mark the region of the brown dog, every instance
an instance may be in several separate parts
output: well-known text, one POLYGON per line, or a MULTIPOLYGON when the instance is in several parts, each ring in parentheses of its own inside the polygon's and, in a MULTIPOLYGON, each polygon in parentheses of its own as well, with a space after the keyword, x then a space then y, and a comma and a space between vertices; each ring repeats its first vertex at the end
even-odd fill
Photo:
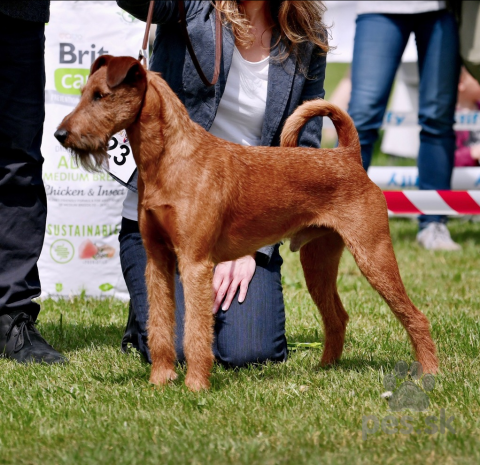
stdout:
POLYGON ((146 72, 138 61, 129 57, 100 56, 92 65, 91 74, 78 105, 61 123, 55 135, 65 147, 70 149, 85 168, 98 168, 108 160, 106 150, 109 138, 118 131, 126 128, 139 172, 139 223, 147 255, 146 278, 150 308, 149 328, 149 345, 153 363, 150 381, 155 384, 163 384, 175 378, 174 321, 174 277, 176 256, 184 286, 186 309, 184 347, 188 368, 185 384, 192 390, 207 388, 213 361, 212 277, 214 264, 242 257, 266 245, 291 237, 291 250, 299 250, 308 289, 322 316, 325 332, 325 345, 321 363, 325 365, 333 363, 341 356, 348 317, 337 292, 336 283, 339 261, 345 244, 350 251, 363 274, 385 300, 407 331, 417 356, 425 371, 435 374, 438 366, 428 320, 410 301, 402 283, 390 238, 386 202, 380 189, 371 182, 362 166, 358 137, 352 121, 345 112, 323 100, 314 100, 301 105, 286 122, 282 135, 282 147, 244 147, 214 137, 190 119, 184 106, 162 78, 156 73, 146 72), (334 149, 296 148, 299 131, 308 119, 318 115, 331 117, 339 136, 339 147, 334 149))

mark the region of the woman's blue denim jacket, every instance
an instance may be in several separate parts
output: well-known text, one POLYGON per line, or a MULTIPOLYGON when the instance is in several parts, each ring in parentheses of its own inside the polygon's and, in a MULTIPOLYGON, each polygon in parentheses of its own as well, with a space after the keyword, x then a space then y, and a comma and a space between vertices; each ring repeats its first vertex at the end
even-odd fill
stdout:
MULTIPOLYGON (((214 120, 220 100, 224 91, 234 51, 234 39, 232 31, 227 27, 223 28, 223 44, 221 67, 219 78, 215 86, 208 87, 203 84, 188 53, 179 23, 178 4, 176 0, 156 1, 152 22, 158 24, 153 51, 150 61, 150 70, 162 73, 163 77, 185 105, 192 119, 208 131, 214 120)), ((260 146, 278 146, 283 125, 288 116, 304 101, 324 97, 324 84, 326 61, 325 55, 320 55, 318 49, 311 44, 306 44, 301 55, 301 67, 293 55, 283 60, 270 60, 266 107, 260 146), (307 70, 307 78, 302 70, 307 70)), ((215 50, 215 11, 210 1, 187 1, 185 3, 188 32, 196 55, 207 78, 211 78, 213 74, 215 50)), ((302 130, 299 139, 299 146, 320 148, 322 119, 318 117, 309 121, 302 130)), ((141 0, 117 0, 118 5, 138 19, 145 21, 147 16, 149 1, 141 0)), ((258 250, 270 257, 273 251, 274 245, 258 250)), ((280 54, 281 46, 276 46, 271 52, 271 58, 280 54)), ((127 187, 136 190, 136 173, 127 187)), ((272 44, 276 42, 278 35, 272 33, 272 44)))

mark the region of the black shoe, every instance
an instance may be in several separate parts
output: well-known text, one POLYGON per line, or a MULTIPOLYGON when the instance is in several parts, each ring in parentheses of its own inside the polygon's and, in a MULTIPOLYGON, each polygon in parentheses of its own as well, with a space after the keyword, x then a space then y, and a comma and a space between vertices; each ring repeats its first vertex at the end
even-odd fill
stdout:
POLYGON ((0 315, 0 356, 12 359, 22 363, 28 363, 32 362, 52 364, 57 363, 67 363, 68 361, 65 357, 50 346, 43 338, 35 327, 35 324, 31 316, 23 312, 19 312, 11 315, 0 315))

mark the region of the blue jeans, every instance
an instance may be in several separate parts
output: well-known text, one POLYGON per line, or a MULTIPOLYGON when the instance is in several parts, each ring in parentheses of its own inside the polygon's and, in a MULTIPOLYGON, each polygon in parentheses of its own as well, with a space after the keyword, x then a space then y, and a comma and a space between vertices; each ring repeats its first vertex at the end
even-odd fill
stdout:
MULTIPOLYGON (((287 346, 285 334, 285 314, 280 269, 283 261, 279 253, 277 245, 269 262, 260 261, 267 256, 260 254, 254 276, 249 287, 246 299, 242 304, 238 304, 238 291, 228 311, 219 310, 215 320, 213 350, 216 360, 229 367, 238 367, 253 363, 261 363, 267 361, 284 361, 287 357, 287 346)), ((148 304, 145 278, 146 256, 137 222, 123 218, 120 236, 120 257, 123 274, 130 294, 132 309, 136 322, 138 337, 132 344, 143 354, 147 361, 151 362, 147 341, 148 304)), ((185 305, 182 284, 177 270, 175 281, 176 315, 176 350, 178 361, 184 361, 183 344, 185 305)))
POLYGON ((2 62, 0 69, 0 315, 23 311, 36 319, 40 309, 39 304, 31 300, 40 295, 40 283, 37 265, 44 239, 47 208, 47 201, 42 176, 43 158, 41 152, 41 145, 45 112, 44 107, 45 68, 44 63, 44 24, 16 19, 0 13, 0 54, 2 62))
MULTIPOLYGON (((366 170, 370 165, 374 144, 377 139, 397 69, 411 32, 415 32, 420 80, 419 93, 419 112, 418 119, 421 127, 419 152, 418 156, 419 188, 426 190, 449 190, 454 161, 455 137, 453 127, 460 65, 458 32, 454 16, 445 10, 416 14, 363 14, 358 16, 355 37, 352 65, 352 90, 349 111, 357 129, 361 143, 362 159, 366 170)), ((420 219, 420 229, 424 228, 432 221, 443 222, 447 220, 445 216, 422 215, 420 219)))

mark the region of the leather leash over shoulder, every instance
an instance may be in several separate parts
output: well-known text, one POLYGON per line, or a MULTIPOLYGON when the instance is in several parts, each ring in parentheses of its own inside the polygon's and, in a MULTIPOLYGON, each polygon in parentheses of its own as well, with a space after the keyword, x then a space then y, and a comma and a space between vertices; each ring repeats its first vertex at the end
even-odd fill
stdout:
MULTIPOLYGON (((217 9, 216 11, 215 18, 215 64, 213 77, 211 82, 207 79, 196 56, 188 34, 186 19, 186 14, 184 2, 183 0, 178 0, 179 11, 180 15, 180 22, 182 26, 182 32, 190 55, 193 63, 203 83, 207 86, 214 86, 218 80, 220 69, 222 50, 222 27, 220 13, 217 9)), ((155 0, 151 0, 149 6, 144 37, 142 47, 139 53, 138 59, 147 69, 147 48, 150 29, 152 21, 155 0)))
POLYGON ((154 0, 150 0, 149 8, 147 16, 145 32, 142 45, 142 49, 139 52, 138 60, 142 62, 145 68, 147 68, 147 48, 150 30, 152 21, 154 6, 154 0))
POLYGON ((208 80, 205 75, 196 56, 187 31, 186 14, 184 2, 183 0, 179 0, 178 2, 180 17, 180 21, 182 25, 182 32, 190 55, 193 63, 202 81, 207 86, 214 86, 218 80, 220 69, 222 50, 222 24, 219 10, 216 8, 215 21, 215 66, 212 81, 208 80))

